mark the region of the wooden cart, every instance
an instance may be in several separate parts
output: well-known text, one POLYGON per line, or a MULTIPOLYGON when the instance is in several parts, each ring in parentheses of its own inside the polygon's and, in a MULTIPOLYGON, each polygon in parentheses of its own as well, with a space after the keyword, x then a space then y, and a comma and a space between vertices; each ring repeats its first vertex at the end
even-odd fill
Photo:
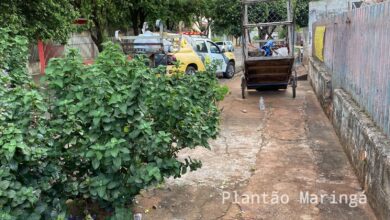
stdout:
POLYGON ((243 22, 242 26, 243 30, 243 44, 244 70, 244 74, 241 80, 242 98, 245 98, 246 89, 254 89, 258 90, 267 89, 287 89, 288 85, 291 85, 293 90, 293 97, 295 98, 296 94, 297 80, 296 73, 293 69, 294 61, 294 25, 292 11, 292 4, 291 0, 286 0, 286 4, 287 21, 274 21, 263 23, 248 23, 248 10, 256 4, 266 4, 271 1, 276 1, 274 0, 243 0, 243 22), (274 31, 278 26, 280 30, 287 30, 287 35, 285 39, 274 39, 273 33, 269 33, 265 36, 259 36, 259 41, 251 41, 250 37, 250 33, 254 28, 258 28, 259 30, 270 30, 274 31), (261 53, 262 46, 269 41, 275 42, 280 45, 284 45, 286 51, 283 55, 279 54, 275 54, 271 56, 266 56, 261 53), (253 46, 253 43, 258 44, 258 46, 253 46))

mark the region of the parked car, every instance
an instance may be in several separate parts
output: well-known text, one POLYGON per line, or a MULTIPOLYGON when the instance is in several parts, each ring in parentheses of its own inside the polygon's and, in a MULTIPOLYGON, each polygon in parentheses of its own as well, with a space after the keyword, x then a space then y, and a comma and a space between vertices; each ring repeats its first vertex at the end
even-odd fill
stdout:
POLYGON ((182 40, 181 49, 175 53, 170 53, 168 59, 180 62, 179 68, 176 68, 173 64, 173 62, 168 62, 167 68, 169 72, 173 72, 175 70, 186 72, 188 74, 194 74, 198 71, 204 71, 207 62, 217 62, 217 74, 222 75, 226 78, 232 78, 235 73, 235 58, 233 52, 223 52, 218 45, 207 38, 201 37, 197 37, 184 35, 182 40), (195 53, 197 57, 193 57, 195 53), (200 58, 201 63, 198 62, 200 58))
POLYGON ((230 41, 219 41, 215 43, 220 47, 222 51, 233 52, 234 52, 234 47, 232 42, 230 41))
POLYGON ((205 71, 205 67, 204 60, 202 60, 198 53, 194 50, 193 46, 191 43, 191 38, 187 36, 183 36, 180 43, 180 48, 173 52, 168 53, 166 57, 167 61, 165 61, 167 68, 168 73, 171 73, 175 71, 185 72, 187 74, 191 74, 189 75, 195 74, 196 71, 205 71), (175 63, 178 62, 180 66, 176 67, 175 63))
POLYGON ((167 73, 170 74, 176 71, 184 72, 191 75, 196 73, 198 71, 205 71, 206 63, 217 62, 217 74, 222 75, 227 78, 232 78, 235 73, 235 58, 233 53, 229 52, 225 52, 216 44, 209 39, 202 37, 196 37, 189 35, 184 35, 166 34, 165 38, 170 40, 161 39, 158 34, 152 34, 148 33, 148 35, 140 35, 136 37, 123 37, 123 39, 135 39, 127 45, 122 39, 121 43, 123 49, 126 54, 143 54, 149 56, 152 62, 151 66, 166 66, 167 73))
POLYGON ((221 50, 221 49, 218 45, 207 38, 195 37, 191 37, 191 43, 195 51, 201 58, 204 63, 208 60, 212 62, 217 62, 217 74, 222 74, 226 78, 232 78, 235 73, 235 58, 233 53, 231 52, 221 50))

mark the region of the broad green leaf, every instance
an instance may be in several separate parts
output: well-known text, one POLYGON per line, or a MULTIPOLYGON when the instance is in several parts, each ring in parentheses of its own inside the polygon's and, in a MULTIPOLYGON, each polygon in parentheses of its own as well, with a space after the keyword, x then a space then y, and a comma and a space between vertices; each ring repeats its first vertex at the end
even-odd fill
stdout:
POLYGON ((106 193, 106 187, 104 186, 99 187, 97 189, 97 193, 99 197, 104 197, 106 193))
POLYGON ((4 181, 0 181, 0 189, 4 190, 8 189, 9 186, 11 182, 7 180, 2 180, 4 181))
POLYGON ((107 186, 107 189, 112 189, 118 186, 120 183, 115 181, 111 181, 107 186))
POLYGON ((103 156, 104 155, 100 152, 96 152, 96 158, 97 160, 101 160, 103 156))
POLYGON ((92 160, 92 165, 95 170, 99 168, 100 165, 100 161, 96 159, 92 160))
POLYGON ((95 153, 95 152, 91 150, 86 153, 86 157, 89 158, 94 157, 95 153))
POLYGON ((63 83, 62 79, 57 79, 53 81, 53 84, 57 85, 58 87, 63 88, 63 83))
POLYGON ((119 152, 119 148, 117 147, 116 147, 110 150, 110 152, 111 156, 115 158, 118 156, 119 152))
POLYGON ((119 158, 115 158, 113 161, 113 163, 116 168, 120 168, 121 167, 121 163, 122 163, 120 156, 119 158))

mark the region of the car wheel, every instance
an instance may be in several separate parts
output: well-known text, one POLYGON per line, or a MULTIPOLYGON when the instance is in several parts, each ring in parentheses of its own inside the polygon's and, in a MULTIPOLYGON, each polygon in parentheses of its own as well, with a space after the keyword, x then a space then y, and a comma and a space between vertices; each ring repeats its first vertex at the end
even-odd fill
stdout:
POLYGON ((186 69, 185 73, 188 75, 195 75, 196 71, 196 68, 192 66, 188 66, 186 69))
POLYGON ((235 73, 235 66, 233 62, 229 62, 226 69, 226 72, 224 72, 224 77, 229 79, 233 77, 235 73))

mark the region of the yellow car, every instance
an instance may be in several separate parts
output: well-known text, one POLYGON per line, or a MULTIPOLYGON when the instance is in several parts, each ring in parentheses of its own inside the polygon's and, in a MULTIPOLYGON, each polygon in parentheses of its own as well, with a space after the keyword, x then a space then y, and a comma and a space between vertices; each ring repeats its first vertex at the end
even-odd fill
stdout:
POLYGON ((177 52, 173 52, 168 54, 167 69, 168 73, 172 73, 176 71, 184 72, 188 74, 193 74, 197 71, 205 71, 205 65, 201 58, 194 50, 192 46, 189 41, 189 37, 183 37, 180 44, 180 48, 178 48, 177 52), (180 63, 178 69, 175 64, 176 62, 180 63))
POLYGON ((222 52, 219 46, 210 40, 206 38, 198 37, 194 37, 183 35, 180 47, 177 52, 169 53, 168 56, 167 68, 168 74, 178 70, 184 72, 188 74, 195 74, 196 71, 204 71, 206 63, 217 62, 217 74, 221 74, 227 78, 232 78, 235 73, 235 58, 233 52, 222 52), (179 66, 178 68, 173 64, 179 60, 179 66))

